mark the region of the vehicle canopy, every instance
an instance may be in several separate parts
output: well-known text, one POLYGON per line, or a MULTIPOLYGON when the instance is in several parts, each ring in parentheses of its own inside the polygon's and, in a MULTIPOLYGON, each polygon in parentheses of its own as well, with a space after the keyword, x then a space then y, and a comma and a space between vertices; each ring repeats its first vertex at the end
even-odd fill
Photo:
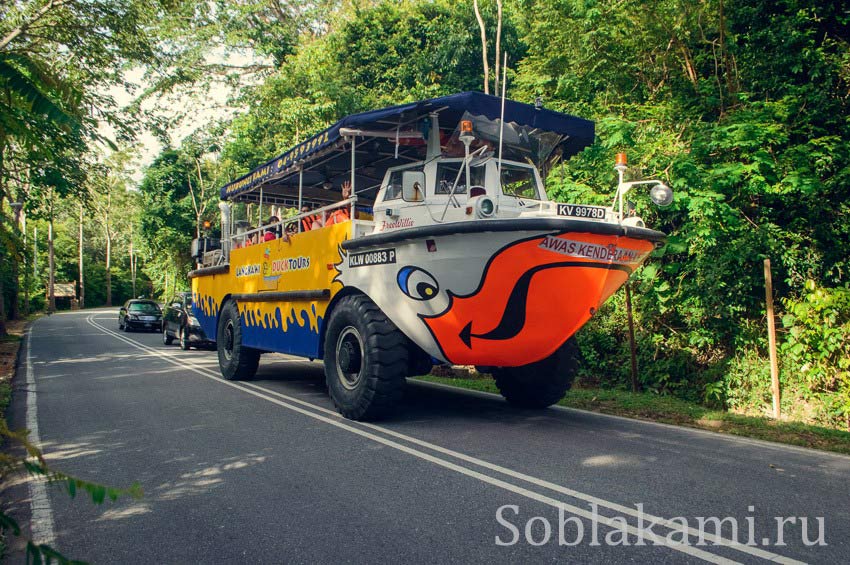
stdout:
POLYGON ((505 159, 532 163, 542 169, 555 160, 572 156, 594 142, 594 125, 592 121, 543 108, 540 104, 530 105, 477 92, 465 92, 351 115, 221 188, 221 200, 300 206, 303 200, 318 206, 339 200, 339 191, 344 181, 351 181, 362 201, 374 201, 386 170, 399 164, 421 162, 426 158, 426 146, 431 128, 437 124, 441 146, 445 154, 457 149, 458 125, 463 120, 472 120, 478 138, 495 145, 501 140, 505 159), (504 127, 500 122, 504 114, 504 127))

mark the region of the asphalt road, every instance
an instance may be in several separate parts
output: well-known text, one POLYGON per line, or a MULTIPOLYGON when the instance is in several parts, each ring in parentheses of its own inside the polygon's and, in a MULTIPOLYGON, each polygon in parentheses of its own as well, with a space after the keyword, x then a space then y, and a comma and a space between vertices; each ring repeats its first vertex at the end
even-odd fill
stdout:
POLYGON ((850 457, 563 409, 515 410, 497 397, 412 382, 399 416, 374 426, 340 419, 324 392, 321 364, 277 355, 264 356, 256 381, 233 384, 219 379, 215 353, 162 345, 159 334, 117 332, 117 310, 55 314, 34 323, 19 375, 12 416, 17 423, 30 422, 52 466, 79 477, 119 488, 139 482, 145 496, 95 505, 81 495, 72 500, 60 487, 31 484, 25 498, 35 497, 31 514, 35 535, 71 557, 95 563, 506 562, 803 562, 839 563, 850 561, 850 457), (785 520, 780 546, 777 519, 785 520), (712 517, 723 521, 719 537, 712 517))

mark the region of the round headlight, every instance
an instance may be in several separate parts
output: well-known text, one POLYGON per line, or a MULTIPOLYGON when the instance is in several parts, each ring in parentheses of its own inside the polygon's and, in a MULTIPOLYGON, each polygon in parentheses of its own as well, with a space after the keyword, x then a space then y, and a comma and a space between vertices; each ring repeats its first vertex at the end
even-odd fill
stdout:
POLYGON ((650 198, 656 205, 664 207, 670 205, 673 200, 673 192, 670 187, 662 183, 657 183, 650 190, 650 198))
POLYGON ((490 217, 494 214, 495 210, 495 205, 492 199, 486 196, 481 196, 476 202, 476 206, 479 216, 484 217, 490 217))

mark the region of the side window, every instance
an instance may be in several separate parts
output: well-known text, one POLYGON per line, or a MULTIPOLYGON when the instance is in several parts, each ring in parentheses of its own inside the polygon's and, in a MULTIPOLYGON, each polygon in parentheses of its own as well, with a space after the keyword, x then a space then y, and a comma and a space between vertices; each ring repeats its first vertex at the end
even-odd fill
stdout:
POLYGON ((390 200, 399 199, 402 197, 402 189, 403 185, 402 183, 403 173, 407 171, 422 171, 423 167, 413 167, 394 171, 390 175, 389 181, 385 192, 384 201, 390 200))
MULTIPOLYGON (((440 163, 438 166, 437 175, 436 194, 451 194, 454 184, 457 178, 457 186, 454 190, 454 194, 465 194, 467 190, 465 174, 462 170, 462 162, 456 162, 454 163, 440 163)), ((473 186, 484 186, 485 182, 485 165, 476 166, 470 167, 470 172, 471 182, 473 186)))
POLYGON ((401 198, 402 192, 402 179, 403 171, 399 170, 391 173, 388 185, 385 192, 384 200, 392 200, 401 198))
POLYGON ((507 165, 503 165, 501 173, 501 181, 503 194, 522 198, 539 199, 536 179, 531 168, 521 167, 507 165))

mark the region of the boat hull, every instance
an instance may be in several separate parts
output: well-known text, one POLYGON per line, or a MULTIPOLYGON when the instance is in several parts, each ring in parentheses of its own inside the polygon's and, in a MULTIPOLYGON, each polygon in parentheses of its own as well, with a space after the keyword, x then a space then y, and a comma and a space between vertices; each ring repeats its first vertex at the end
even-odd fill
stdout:
POLYGON ((644 262, 663 235, 657 232, 595 222, 523 220, 512 225, 469 221, 459 225, 378 234, 343 243, 344 256, 337 268, 339 274, 335 280, 347 287, 354 287, 368 295, 409 338, 437 360, 458 364, 497 366, 522 366, 548 357, 590 319, 602 304, 625 283, 631 273, 644 262))

